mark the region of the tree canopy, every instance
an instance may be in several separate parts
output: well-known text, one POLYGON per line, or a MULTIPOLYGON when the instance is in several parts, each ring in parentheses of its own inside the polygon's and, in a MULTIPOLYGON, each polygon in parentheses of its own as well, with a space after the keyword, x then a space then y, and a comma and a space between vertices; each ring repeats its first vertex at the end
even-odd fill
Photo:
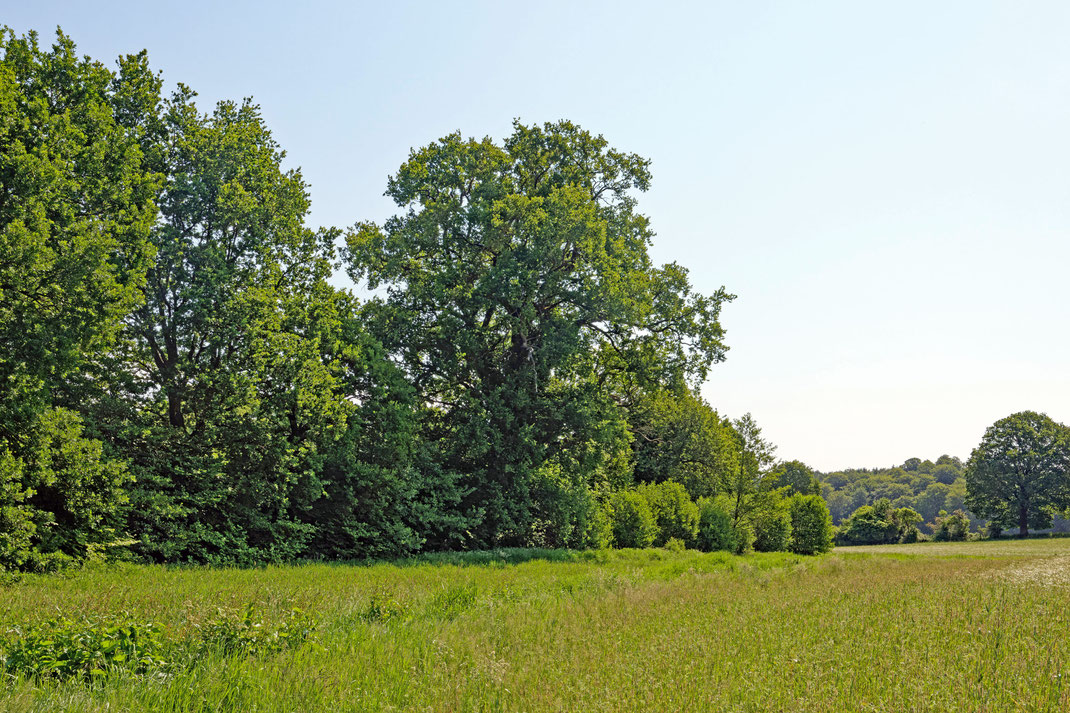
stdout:
POLYGON ((1055 512, 1070 508, 1070 429, 1043 414, 1024 410, 998 421, 988 428, 980 444, 972 453, 966 469, 967 503, 971 510, 996 522, 1005 528, 1017 525, 1023 538, 1030 528, 1039 529, 1050 527, 1055 512))
POLYGON ((653 234, 632 193, 649 187, 648 160, 611 148, 605 139, 566 121, 535 126, 515 122, 513 133, 502 144, 453 134, 416 151, 389 181, 387 193, 404 211, 381 225, 360 222, 346 237, 350 277, 386 294, 373 304, 382 328, 377 334, 427 405, 423 432, 437 444, 436 467, 457 477, 465 492, 459 513, 470 522, 468 540, 444 545, 524 544, 540 506, 532 498, 545 478, 566 478, 552 487, 563 492, 618 487, 631 481, 628 411, 644 394, 667 388, 679 393, 703 380, 710 366, 725 357, 718 311, 731 296, 722 289, 707 297, 692 291, 684 268, 676 264, 654 266, 647 251, 653 234))
POLYGON ((72 382, 90 377, 91 362, 114 343, 124 316, 134 306, 154 251, 148 237, 155 215, 154 197, 158 178, 144 163, 136 128, 122 125, 116 109, 130 85, 94 61, 77 56, 73 42, 60 32, 52 48, 42 49, 35 33, 19 39, 7 29, 0 30, 0 346, 0 566, 43 566, 50 557, 84 557, 90 546, 113 539, 116 512, 126 500, 122 487, 128 480, 123 462, 109 458, 99 443, 85 437, 85 425, 76 411, 64 407, 62 396, 72 382))

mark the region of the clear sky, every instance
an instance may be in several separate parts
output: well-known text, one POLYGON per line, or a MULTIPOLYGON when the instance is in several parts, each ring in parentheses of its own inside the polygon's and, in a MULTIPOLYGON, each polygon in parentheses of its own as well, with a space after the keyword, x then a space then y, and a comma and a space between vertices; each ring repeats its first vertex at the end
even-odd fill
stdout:
POLYGON ((345 226, 391 214, 384 183, 410 151, 452 131, 503 138, 515 116, 529 123, 569 118, 625 149, 653 159, 654 187, 639 200, 657 230, 653 257, 689 266, 694 284, 707 293, 722 285, 739 296, 722 314, 731 350, 726 363, 715 367, 702 392, 723 414, 752 413, 784 459, 798 458, 822 470, 897 465, 909 457, 968 456, 988 424, 1017 410, 1032 409, 1070 423, 1070 3, 1063 2, 661 2, 390 2, 120 3, 8 2, 0 20, 20 33, 37 28, 46 40, 61 25, 83 52, 104 61, 144 48, 169 83, 182 81, 199 92, 207 107, 220 98, 255 97, 276 137, 311 185, 314 224, 345 226))

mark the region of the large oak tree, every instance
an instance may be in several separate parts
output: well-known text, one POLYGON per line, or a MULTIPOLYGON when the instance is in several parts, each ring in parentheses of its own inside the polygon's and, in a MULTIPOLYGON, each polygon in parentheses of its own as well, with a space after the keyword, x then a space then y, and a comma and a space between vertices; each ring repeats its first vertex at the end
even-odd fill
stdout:
POLYGON ((646 190, 651 178, 646 159, 610 148, 606 140, 566 121, 534 127, 518 123, 503 144, 451 135, 414 152, 388 184, 387 193, 403 211, 383 224, 359 223, 348 236, 350 275, 381 291, 382 338, 427 405, 423 436, 437 445, 439 468, 459 475, 467 491, 461 511, 473 523, 461 536, 440 545, 526 544, 547 518, 547 497, 583 500, 582 493, 629 481, 630 436, 625 410, 643 389, 679 388, 702 381, 709 366, 725 355, 718 309, 730 297, 722 289, 708 296, 693 292, 685 270, 677 264, 654 266, 647 251, 653 234, 648 219, 636 210, 634 191, 646 190))
POLYGON ((980 444, 972 453, 965 472, 967 492, 966 505, 977 515, 989 518, 1003 527, 1018 526, 1020 537, 1026 536, 1030 528, 1041 529, 1051 526, 1053 512, 1070 507, 1070 429, 1043 414, 1025 411, 1001 419, 988 428, 980 444))

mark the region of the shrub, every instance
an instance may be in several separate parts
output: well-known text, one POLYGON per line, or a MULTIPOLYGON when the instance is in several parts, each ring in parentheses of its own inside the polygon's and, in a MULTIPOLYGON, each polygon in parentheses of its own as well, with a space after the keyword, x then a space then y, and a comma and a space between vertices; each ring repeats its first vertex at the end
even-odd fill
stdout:
POLYGON ((701 498, 698 504, 699 517, 697 533, 695 540, 697 548, 706 552, 722 550, 732 552, 736 550, 736 539, 731 517, 728 511, 716 500, 712 498, 701 498))
POLYGON ((783 500, 778 496, 769 498, 755 512, 752 517, 752 523, 754 530, 754 549, 761 552, 784 551, 788 549, 792 532, 791 518, 783 500))
POLYGON ((862 506, 854 511, 850 516, 841 526, 839 533, 840 541, 846 544, 882 544, 896 542, 898 529, 893 522, 881 516, 873 506, 862 506))
POLYGON ((606 505, 599 505, 595 502, 596 506, 585 526, 583 534, 583 549, 604 549, 613 545, 613 533, 611 517, 606 505))
POLYGON ((734 524, 733 531, 733 536, 736 543, 735 554, 743 554, 752 551, 756 535, 753 526, 750 522, 739 520, 734 524))
POLYGON ((602 509, 594 495, 586 485, 572 483, 565 476, 561 467, 555 464, 545 464, 536 474, 532 487, 532 521, 524 544, 528 547, 555 549, 564 548, 577 549, 602 548, 608 545, 609 533, 602 509))
POLYGON ((678 538, 674 537, 670 537, 664 545, 665 549, 672 552, 681 552, 685 550, 686 546, 684 542, 678 538))
POLYGON ((683 485, 670 480, 657 484, 645 484, 636 489, 648 502, 658 531, 653 544, 661 547, 672 537, 687 543, 693 542, 698 526, 698 508, 691 500, 683 485))
POLYGON ((921 515, 912 509, 906 507, 895 509, 887 499, 881 499, 871 506, 859 507, 842 525, 838 534, 838 540, 845 544, 886 544, 919 541, 921 533, 916 524, 922 521, 921 515))
POLYGON ((824 499, 817 495, 806 495, 796 494, 789 501, 788 507, 792 528, 791 551, 798 554, 812 555, 827 552, 832 548, 834 533, 830 511, 824 499))
POLYGON ((957 510, 949 515, 943 510, 935 520, 933 541, 965 541, 970 533, 970 521, 962 510, 957 510))
POLYGON ((647 500, 633 489, 616 492, 609 501, 609 508, 614 542, 617 547, 646 548, 653 543, 658 533, 656 524, 647 500))

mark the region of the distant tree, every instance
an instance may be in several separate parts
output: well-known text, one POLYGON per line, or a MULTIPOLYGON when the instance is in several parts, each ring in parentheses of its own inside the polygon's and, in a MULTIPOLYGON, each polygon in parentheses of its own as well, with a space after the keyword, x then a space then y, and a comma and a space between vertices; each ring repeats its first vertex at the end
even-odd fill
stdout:
POLYGON ((921 464, 921 459, 913 457, 906 460, 902 466, 902 470, 914 472, 918 471, 921 464))
POLYGON ((950 485, 962 475, 961 470, 953 465, 944 463, 937 465, 931 473, 935 481, 943 484, 950 485))
POLYGON ((840 472, 834 472, 828 474, 823 477, 823 481, 831 486, 834 490, 839 490, 845 487, 850 481, 844 473, 840 472))
POLYGON ((911 488, 905 484, 892 482, 883 485, 876 493, 880 498, 885 498, 894 501, 905 496, 909 497, 913 495, 911 488))
POLYGON ((823 495, 835 525, 839 523, 850 514, 851 510, 845 493, 841 490, 835 490, 823 495))
POLYGON ((967 465, 965 477, 967 491, 966 504, 977 515, 998 521, 1005 526, 1018 525, 1020 537, 1026 537, 1029 528, 1042 529, 1051 525, 1053 511, 1070 507, 1070 429, 1043 414, 1025 411, 1001 419, 988 428, 980 444, 972 453, 967 465))
POLYGON ((821 491, 821 486, 813 470, 803 462, 796 460, 779 463, 769 475, 765 488, 770 489, 788 488, 787 494, 819 495, 821 491))
POLYGON ((916 499, 915 508, 923 516, 923 521, 928 522, 933 520, 941 510, 946 510, 946 504, 948 493, 950 489, 948 485, 941 483, 933 483, 927 487, 921 495, 916 499))
POLYGON ((945 454, 939 457, 936 462, 936 466, 945 465, 951 466, 961 471, 964 467, 963 461, 957 457, 956 457, 945 454))
POLYGON ((953 482, 949 487, 947 493, 947 498, 945 502, 945 509, 952 511, 965 508, 965 501, 967 493, 965 479, 960 477, 953 482))

